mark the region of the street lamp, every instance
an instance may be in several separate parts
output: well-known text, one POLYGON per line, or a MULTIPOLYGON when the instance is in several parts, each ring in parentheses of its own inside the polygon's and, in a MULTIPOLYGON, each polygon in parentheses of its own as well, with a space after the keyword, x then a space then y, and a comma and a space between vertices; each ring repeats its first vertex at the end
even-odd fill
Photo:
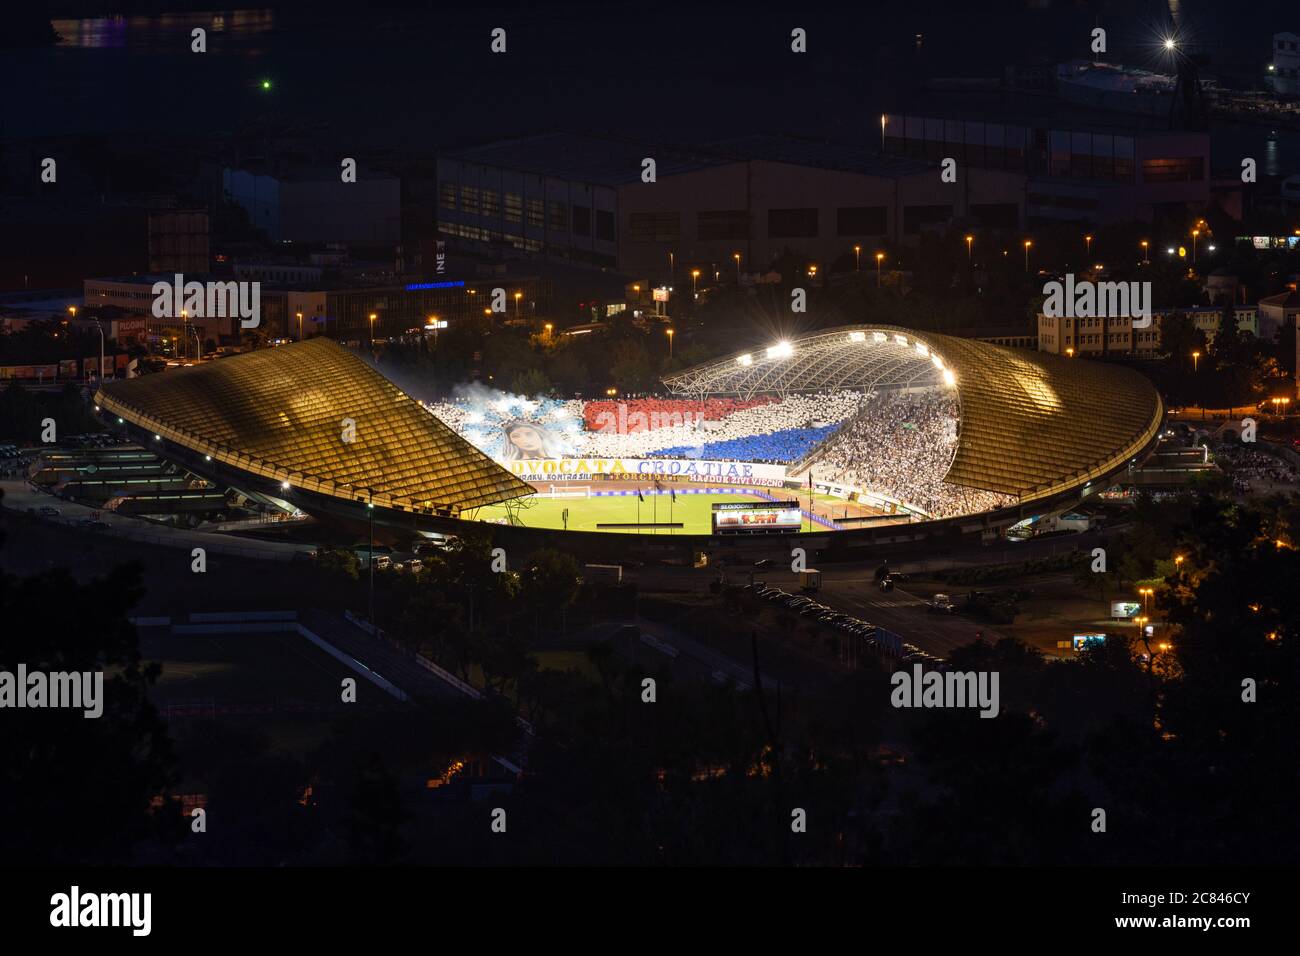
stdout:
POLYGON ((860 271, 860 256, 861 246, 855 244, 853 248, 855 256, 855 272, 860 271))
POLYGON ((369 330, 370 344, 373 348, 374 334, 374 324, 377 317, 377 313, 370 313, 368 317, 369 321, 369 330))
POLYGON ((972 253, 973 235, 967 235, 964 237, 967 246, 968 256, 968 263, 972 261, 972 253))
POLYGON ((516 305, 516 318, 520 317, 521 300, 522 296, 522 292, 518 291, 514 294, 516 305))
POLYGON ((1143 257, 1144 264, 1149 264, 1149 240, 1142 240, 1140 244, 1143 251, 1143 257))
POLYGON ((1139 594, 1143 596, 1144 602, 1144 611, 1149 612, 1149 598, 1154 593, 1152 588, 1139 588, 1139 594))
POLYGON ((1091 243, 1093 238, 1092 235, 1085 235, 1086 253, 1086 258, 1091 258, 1091 243))
POLYGON ((299 330, 299 341, 301 341, 303 337, 303 314, 300 310, 296 315, 298 322, 299 330))
POLYGON ((1066 350, 1067 357, 1073 358, 1075 351, 1073 347, 1067 347, 1066 350))
POLYGON ((693 297, 697 297, 697 281, 700 274, 700 269, 693 269, 691 272, 693 297))
POLYGON ((884 252, 877 252, 875 256, 877 267, 877 287, 880 288, 881 284, 881 266, 884 256, 884 252))
POLYGON ((1029 272, 1029 251, 1032 245, 1032 240, 1024 240, 1025 267, 1025 271, 1029 272))
POLYGON ((738 252, 733 253, 733 258, 736 264, 736 269, 738 284, 740 279, 741 254, 738 252))
POLYGON ((1201 353, 1197 350, 1192 352, 1192 356, 1194 361, 1194 372, 1198 371, 1198 366, 1199 358, 1201 353))
POLYGON ((1200 230, 1194 228, 1191 232, 1191 236, 1193 239, 1193 262, 1195 263, 1197 259, 1197 241, 1200 230))
POLYGON ((669 357, 672 358, 673 354, 673 339, 675 332, 672 328, 666 329, 666 334, 668 338, 669 348, 669 357))
POLYGON ((1185 557, 1181 555, 1176 555, 1174 559, 1176 567, 1180 569, 1185 557))

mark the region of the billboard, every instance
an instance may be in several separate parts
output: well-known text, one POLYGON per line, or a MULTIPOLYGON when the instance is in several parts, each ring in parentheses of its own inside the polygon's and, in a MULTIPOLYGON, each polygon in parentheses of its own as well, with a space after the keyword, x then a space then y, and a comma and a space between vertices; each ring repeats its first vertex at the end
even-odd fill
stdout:
POLYGON ((712 504, 712 529, 714 533, 774 533, 799 531, 802 525, 802 515, 798 501, 779 502, 733 502, 712 504))
POLYGON ((1087 647, 1093 647, 1104 643, 1107 636, 1103 633, 1090 633, 1088 634, 1077 634, 1073 636, 1072 644, 1076 651, 1081 650, 1087 647))
POLYGON ((1136 617, 1140 611, 1141 605, 1135 602, 1111 601, 1111 619, 1130 619, 1136 617))
POLYGON ((545 482, 573 481, 588 482, 600 478, 631 481, 679 480, 708 484, 736 484, 771 487, 782 487, 786 477, 785 466, 699 459, 576 458, 566 457, 544 457, 536 450, 536 457, 510 459, 509 449, 504 464, 515 475, 526 481, 545 482))

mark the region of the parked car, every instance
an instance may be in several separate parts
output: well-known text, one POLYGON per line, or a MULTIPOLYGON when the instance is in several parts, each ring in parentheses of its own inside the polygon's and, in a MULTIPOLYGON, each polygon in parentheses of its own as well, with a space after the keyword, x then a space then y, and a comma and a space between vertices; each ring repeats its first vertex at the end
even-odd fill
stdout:
POLYGON ((54 507, 47 505, 40 507, 38 513, 41 517, 49 518, 61 516, 60 510, 54 507))

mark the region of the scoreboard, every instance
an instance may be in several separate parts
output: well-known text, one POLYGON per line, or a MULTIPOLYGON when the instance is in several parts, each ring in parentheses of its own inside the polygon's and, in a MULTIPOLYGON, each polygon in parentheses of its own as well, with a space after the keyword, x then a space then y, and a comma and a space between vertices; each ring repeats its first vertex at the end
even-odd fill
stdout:
POLYGON ((712 505, 712 529, 715 534, 764 534, 798 532, 802 526, 802 515, 798 501, 779 502, 731 502, 712 505))

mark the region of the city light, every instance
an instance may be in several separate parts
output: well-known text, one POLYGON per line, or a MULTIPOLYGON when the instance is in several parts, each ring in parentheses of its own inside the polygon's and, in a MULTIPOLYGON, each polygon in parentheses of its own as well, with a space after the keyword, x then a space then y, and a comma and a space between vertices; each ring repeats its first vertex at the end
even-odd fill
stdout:
POLYGON ((794 349, 792 344, 788 341, 782 341, 766 349, 766 357, 770 359, 775 358, 786 358, 793 355, 794 349))

